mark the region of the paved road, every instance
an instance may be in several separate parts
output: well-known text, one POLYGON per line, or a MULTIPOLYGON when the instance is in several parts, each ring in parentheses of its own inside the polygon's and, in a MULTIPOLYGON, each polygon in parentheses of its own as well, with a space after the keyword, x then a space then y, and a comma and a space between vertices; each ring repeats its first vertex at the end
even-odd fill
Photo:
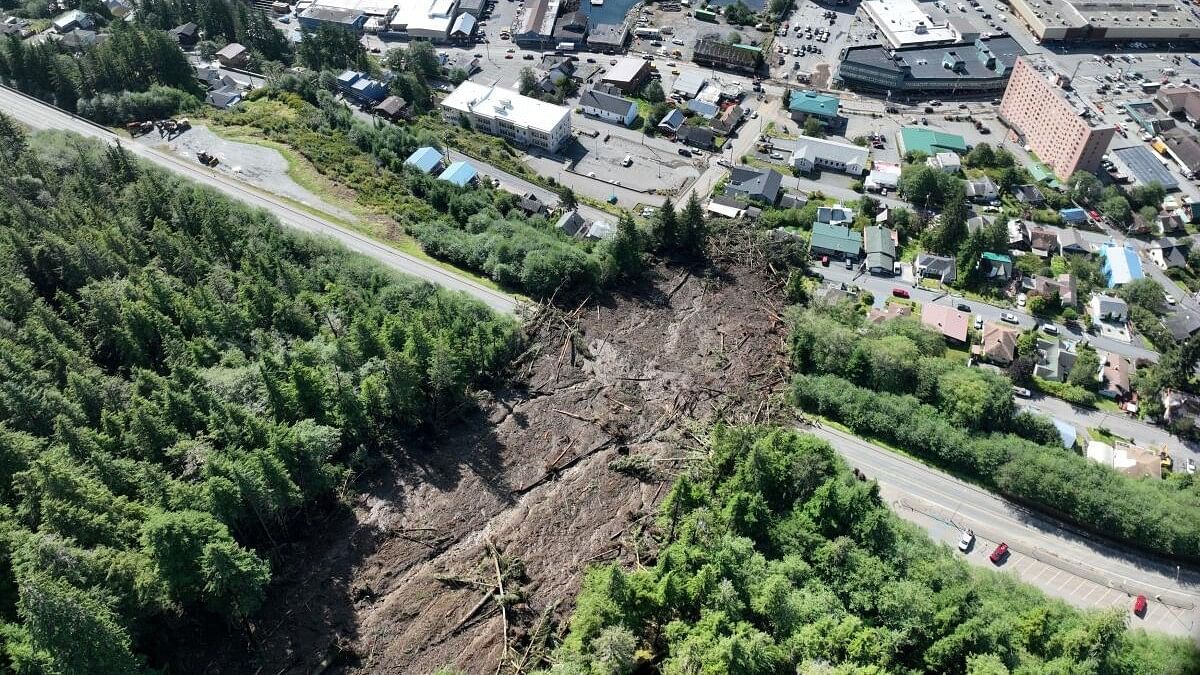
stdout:
MULTIPOLYGON (((1002 312, 1013 312, 1021 329, 1032 328, 1040 322, 1033 317, 1015 308, 1000 307, 975 300, 967 300, 937 291, 913 285, 896 277, 877 277, 854 270, 848 270, 836 263, 832 263, 828 268, 815 264, 812 269, 824 276, 827 280, 856 285, 873 293, 878 300, 890 295, 893 288, 902 287, 908 290, 913 300, 922 304, 932 303, 953 306, 963 301, 970 306, 972 315, 982 315, 986 321, 999 321, 1002 312)), ((1136 358, 1158 361, 1157 353, 1138 344, 1125 343, 1114 339, 1073 330, 1059 324, 1060 335, 1068 339, 1081 339, 1086 337, 1095 348, 1136 358)))
MULTIPOLYGON (((1002 569, 1012 566, 1018 555, 1037 559, 1041 566, 1056 567, 1060 581, 1063 575, 1120 591, 1117 595, 1125 607, 1130 594, 1145 593, 1155 611, 1148 614, 1144 627, 1197 637, 1195 629, 1196 608, 1200 601, 1200 571, 1186 566, 1178 570, 1172 562, 1160 561, 1100 542, 935 469, 838 430, 826 428, 804 428, 827 441, 852 465, 879 482, 882 494, 902 516, 924 527, 936 539, 944 539, 959 528, 972 528, 982 540, 1008 542, 1015 555, 1002 569), (908 511, 913 506, 937 517, 914 517, 908 511), (1156 603, 1154 596, 1161 595, 1164 600, 1156 603)), ((1061 592, 1057 595, 1078 606, 1096 606, 1078 593, 1061 592)), ((970 555, 966 558, 977 565, 991 566, 985 555, 970 555)), ((974 553, 991 553, 980 543, 974 553)), ((1024 569, 1017 569, 1017 575, 1026 580, 1024 569)), ((1047 587, 1033 579, 1051 593, 1059 586, 1047 587)), ((1077 589, 1081 582, 1068 587, 1077 589)))
POLYGON ((1132 440, 1139 445, 1156 447, 1166 446, 1177 462, 1176 468, 1182 470, 1181 460, 1191 458, 1200 464, 1200 446, 1183 440, 1160 427, 1148 424, 1125 414, 1113 413, 1075 406, 1063 400, 1048 396, 1036 395, 1030 399, 1016 399, 1016 404, 1023 409, 1054 417, 1073 424, 1080 431, 1090 428, 1102 428, 1118 436, 1132 440))
MULTIPOLYGON (((282 200, 248 187, 240 182, 179 158, 169 152, 127 142, 123 147, 133 154, 199 183, 220 191, 249 205, 269 211, 284 224, 309 233, 331 237, 353 251, 369 256, 404 273, 426 280, 449 289, 470 294, 499 312, 514 313, 519 305, 515 298, 453 273, 436 265, 396 250, 350 230, 292 207, 282 200)), ((108 131, 6 87, 0 87, 0 110, 32 128, 66 130, 109 143, 119 142, 119 137, 108 131)))
MULTIPOLYGON (((497 167, 464 154, 454 149, 447 149, 451 161, 467 161, 476 167, 480 172, 500 181, 502 189, 513 194, 522 195, 531 193, 535 195, 539 201, 552 207, 558 206, 560 199, 558 193, 502 170, 497 167)), ((615 222, 616 216, 584 204, 580 204, 577 208, 581 214, 590 222, 600 220, 615 222)))

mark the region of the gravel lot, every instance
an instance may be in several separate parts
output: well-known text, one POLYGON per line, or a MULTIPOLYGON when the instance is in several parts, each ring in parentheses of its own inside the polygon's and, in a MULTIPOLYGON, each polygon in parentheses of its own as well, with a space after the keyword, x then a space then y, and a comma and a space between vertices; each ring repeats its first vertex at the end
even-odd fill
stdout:
POLYGON ((168 148, 188 161, 197 162, 196 153, 203 151, 214 155, 221 161, 214 170, 231 175, 260 188, 346 220, 355 220, 353 214, 329 204, 295 182, 288 174, 288 161, 276 150, 258 145, 229 141, 221 138, 204 126, 197 125, 175 138, 168 141, 159 137, 158 133, 154 132, 138 137, 137 142, 152 146, 168 148))

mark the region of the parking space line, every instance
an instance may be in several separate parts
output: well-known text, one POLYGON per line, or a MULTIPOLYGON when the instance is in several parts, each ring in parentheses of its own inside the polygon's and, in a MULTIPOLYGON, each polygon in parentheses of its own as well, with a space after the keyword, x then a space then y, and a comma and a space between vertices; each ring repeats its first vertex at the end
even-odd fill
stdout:
POLYGON ((1050 584, 1060 576, 1064 573, 1060 570, 1055 569, 1057 568, 1051 568, 1055 570, 1055 574, 1045 580, 1045 584, 1050 584))

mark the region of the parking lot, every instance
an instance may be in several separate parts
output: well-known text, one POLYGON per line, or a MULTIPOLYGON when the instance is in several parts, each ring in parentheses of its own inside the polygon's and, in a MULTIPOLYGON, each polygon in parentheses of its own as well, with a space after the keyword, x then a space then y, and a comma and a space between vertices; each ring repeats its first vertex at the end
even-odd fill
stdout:
POLYGON ((797 74, 806 74, 813 77, 813 85, 820 88, 828 85, 819 78, 822 73, 826 75, 836 69, 837 57, 849 34, 854 8, 857 4, 842 6, 819 5, 811 0, 801 0, 786 21, 787 28, 777 31, 774 41, 775 47, 766 57, 772 74, 777 80, 794 81, 797 74), (782 53, 779 49, 786 49, 787 53, 782 53))

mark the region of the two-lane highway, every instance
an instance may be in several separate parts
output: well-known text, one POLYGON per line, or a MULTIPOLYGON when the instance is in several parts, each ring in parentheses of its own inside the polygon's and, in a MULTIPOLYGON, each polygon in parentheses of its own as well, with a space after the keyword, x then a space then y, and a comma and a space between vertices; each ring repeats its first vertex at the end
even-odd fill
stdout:
MULTIPOLYGON (((311 234, 331 237, 349 249, 370 257, 403 273, 417 277, 451 290, 466 292, 499 312, 515 313, 519 305, 517 299, 429 262, 397 250, 358 233, 292 206, 282 199, 251 187, 234 179, 182 159, 168 152, 137 144, 123 144, 126 150, 141 158, 196 182, 212 188, 251 206, 268 210, 284 224, 311 234)), ((70 131, 108 143, 118 143, 118 136, 105 129, 8 88, 0 86, 0 111, 33 129, 70 131)))

